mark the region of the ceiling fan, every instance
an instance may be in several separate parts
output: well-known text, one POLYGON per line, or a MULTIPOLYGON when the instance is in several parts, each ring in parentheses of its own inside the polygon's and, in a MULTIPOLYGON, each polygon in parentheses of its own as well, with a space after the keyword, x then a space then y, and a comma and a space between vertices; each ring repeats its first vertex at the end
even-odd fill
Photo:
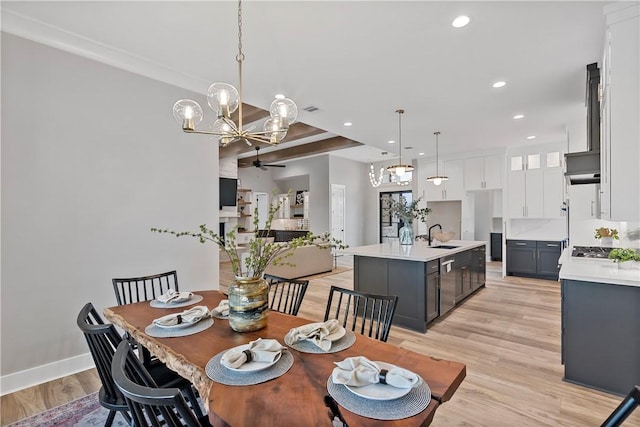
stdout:
POLYGON ((264 164, 260 161, 259 156, 259 152, 260 148, 261 147, 257 146, 255 147, 256 151, 256 159, 252 162, 254 166, 263 170, 267 170, 267 167, 286 167, 286 165, 266 164, 264 164))

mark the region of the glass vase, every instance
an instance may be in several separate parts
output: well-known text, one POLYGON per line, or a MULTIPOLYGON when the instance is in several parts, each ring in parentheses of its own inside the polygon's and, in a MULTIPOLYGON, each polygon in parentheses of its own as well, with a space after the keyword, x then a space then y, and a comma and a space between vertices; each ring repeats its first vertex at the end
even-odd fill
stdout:
POLYGON ((405 245, 412 245, 414 240, 414 234, 413 229, 411 224, 407 224, 400 228, 399 233, 399 238, 400 244, 405 245))
POLYGON ((260 277, 249 278, 238 277, 230 284, 228 292, 229 308, 229 324, 232 329, 237 332, 247 332, 259 330, 267 326, 268 312, 268 284, 266 280, 260 277))

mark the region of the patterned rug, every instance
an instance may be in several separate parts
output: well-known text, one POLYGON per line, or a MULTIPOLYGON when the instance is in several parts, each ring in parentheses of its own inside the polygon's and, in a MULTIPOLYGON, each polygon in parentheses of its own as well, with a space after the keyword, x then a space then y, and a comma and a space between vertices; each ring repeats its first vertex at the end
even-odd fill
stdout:
MULTIPOLYGON (((96 392, 68 403, 16 422, 7 427, 75 427, 104 426, 109 411, 99 404, 97 393, 96 392)), ((112 425, 115 427, 126 427, 127 423, 121 415, 117 414, 112 425)))

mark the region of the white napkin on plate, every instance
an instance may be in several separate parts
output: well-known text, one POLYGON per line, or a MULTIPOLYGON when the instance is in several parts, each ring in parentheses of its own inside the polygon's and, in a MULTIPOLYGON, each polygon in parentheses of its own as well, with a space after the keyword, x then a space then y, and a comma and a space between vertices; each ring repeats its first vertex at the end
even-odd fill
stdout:
POLYGON ((164 304, 181 302, 189 300, 193 296, 193 292, 185 292, 187 291, 180 292, 170 288, 166 293, 161 295, 156 298, 156 300, 164 304))
POLYGON ((212 308, 212 313, 219 316, 226 317, 229 315, 229 301, 227 299, 221 300, 218 306, 213 309, 212 308))
MULTIPOLYGON (((377 364, 362 356, 350 357, 340 362, 334 362, 337 366, 332 373, 332 379, 334 383, 358 387, 381 382, 380 377, 381 369, 377 364)), ((394 387, 401 388, 410 388, 418 383, 419 378, 416 374, 405 369, 394 366, 386 372, 386 383, 394 387)))
POLYGON ((207 306, 196 306, 179 313, 174 313, 153 320, 153 324, 161 326, 172 326, 185 323, 189 323, 194 324, 209 316, 209 311, 207 306))
POLYGON ((325 322, 308 324, 296 328, 292 328, 287 334, 284 339, 287 345, 291 345, 299 341, 308 340, 314 343, 318 347, 325 351, 329 351, 333 342, 326 337, 339 331, 341 327, 339 321, 336 319, 330 319, 325 322))
POLYGON ((245 363, 249 361, 267 363, 273 362, 278 358, 285 347, 280 344, 276 339, 263 339, 259 338, 256 340, 249 343, 249 348, 243 351, 236 348, 230 350, 223 354, 221 358, 221 363, 226 366, 232 368, 237 369, 245 363), (250 360, 247 354, 247 351, 250 355, 250 360))

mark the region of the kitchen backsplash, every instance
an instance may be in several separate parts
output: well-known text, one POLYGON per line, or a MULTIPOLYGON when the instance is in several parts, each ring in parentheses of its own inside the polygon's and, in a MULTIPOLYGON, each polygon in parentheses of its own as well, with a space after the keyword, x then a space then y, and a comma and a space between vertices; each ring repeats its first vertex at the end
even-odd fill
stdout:
POLYGON ((640 222, 623 222, 609 221, 597 219, 587 219, 583 220, 572 221, 570 225, 570 244, 574 246, 599 246, 601 242, 594 237, 596 229, 602 227, 612 228, 618 230, 619 240, 613 240, 613 247, 640 248, 640 222))
POLYGON ((562 241, 567 238, 566 223, 566 219, 511 219, 509 228, 507 232, 507 239, 539 240, 562 241))

